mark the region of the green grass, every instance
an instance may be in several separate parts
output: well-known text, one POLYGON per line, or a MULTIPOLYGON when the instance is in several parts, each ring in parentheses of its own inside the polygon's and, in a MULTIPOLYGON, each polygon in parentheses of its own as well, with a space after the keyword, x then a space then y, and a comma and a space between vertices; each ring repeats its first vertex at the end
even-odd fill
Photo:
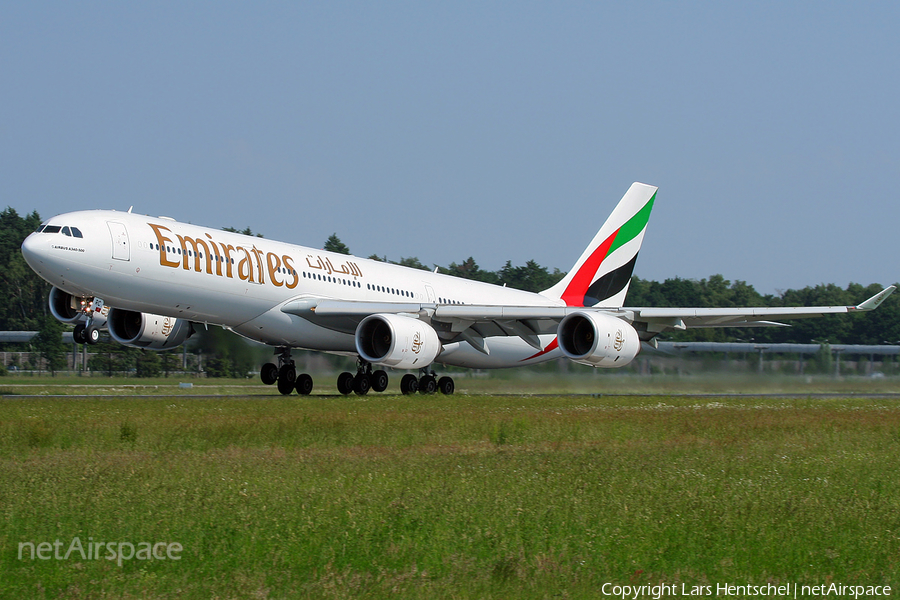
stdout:
MULTIPOLYGON (((827 393, 900 393, 900 378, 892 377, 874 378, 855 375, 836 378, 830 375, 816 375, 810 376, 700 371, 676 375, 645 375, 624 371, 596 369, 572 365, 570 374, 515 369, 475 372, 467 370, 452 372, 459 394, 505 394, 526 392, 532 394, 735 394, 760 394, 777 393, 804 394, 827 393)), ((274 388, 261 385, 258 378, 228 379, 197 377, 193 374, 154 378, 119 377, 37 376, 20 374, 0 378, 0 395, 154 395, 158 396, 235 395, 269 396, 275 393, 274 388), (190 388, 179 387, 190 383, 190 388)), ((314 395, 336 395, 337 372, 314 373, 314 395)), ((392 372, 389 392, 399 393, 400 372, 392 372)))
POLYGON ((267 396, 202 397, 4 398, 0 409, 0 597, 43 598, 494 598, 599 597, 602 584, 842 583, 900 587, 900 411, 896 400, 857 398, 702 398, 687 396, 397 396, 284 398, 271 394, 267 396), (18 559, 19 543, 62 541, 64 551, 74 537, 106 542, 176 542, 182 545, 181 560, 123 561, 18 559))

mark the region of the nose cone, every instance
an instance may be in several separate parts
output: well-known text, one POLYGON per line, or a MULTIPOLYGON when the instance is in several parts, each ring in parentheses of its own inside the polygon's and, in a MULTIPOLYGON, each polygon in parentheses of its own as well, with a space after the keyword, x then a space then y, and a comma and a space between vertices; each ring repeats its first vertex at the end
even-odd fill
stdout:
POLYGON ((46 250, 38 235, 32 232, 24 241, 21 247, 22 254, 27 264, 36 272, 40 272, 41 261, 43 257, 42 255, 46 250))
POLYGON ((69 269, 64 257, 60 257, 60 250, 54 250, 54 236, 37 233, 32 233, 23 242, 21 248, 23 257, 31 269, 43 279, 56 286, 60 285, 68 273, 69 269))

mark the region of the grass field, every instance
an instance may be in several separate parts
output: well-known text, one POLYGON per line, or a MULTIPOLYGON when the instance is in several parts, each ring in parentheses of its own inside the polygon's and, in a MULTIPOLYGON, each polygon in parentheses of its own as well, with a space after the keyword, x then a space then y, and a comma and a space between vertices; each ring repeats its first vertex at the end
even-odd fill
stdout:
POLYGON ((154 388, 123 388, 134 383, 90 381, 96 388, 48 379, 20 388, 21 379, 0 381, 6 394, 0 402, 0 598, 597 598, 605 583, 701 585, 774 583, 884 585, 900 588, 900 403, 894 397, 701 397, 689 395, 492 395, 464 393, 453 396, 280 397, 270 389, 236 383, 183 390, 170 380, 154 388), (179 544, 178 559, 117 558, 143 543, 179 544), (82 558, 77 549, 61 560, 75 538, 83 545, 104 543, 102 559, 82 558), (43 561, 22 546, 61 542, 43 561), (115 560, 105 559, 109 546, 116 548, 115 560), (212 399, 206 392, 232 394, 212 399))

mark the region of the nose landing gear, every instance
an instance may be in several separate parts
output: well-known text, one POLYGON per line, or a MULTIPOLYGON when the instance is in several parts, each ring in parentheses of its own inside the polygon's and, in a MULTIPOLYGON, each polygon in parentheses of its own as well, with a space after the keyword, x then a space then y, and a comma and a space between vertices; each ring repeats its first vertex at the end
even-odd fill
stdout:
POLYGON ((88 344, 93 345, 98 343, 100 335, 100 331, 95 327, 80 323, 73 329, 73 340, 79 344, 88 344))
POLYGON ((100 334, 100 328, 105 322, 104 303, 102 299, 96 297, 90 300, 82 299, 81 304, 80 311, 85 318, 85 322, 77 324, 73 331, 73 339, 75 343, 95 345, 99 342, 100 334))

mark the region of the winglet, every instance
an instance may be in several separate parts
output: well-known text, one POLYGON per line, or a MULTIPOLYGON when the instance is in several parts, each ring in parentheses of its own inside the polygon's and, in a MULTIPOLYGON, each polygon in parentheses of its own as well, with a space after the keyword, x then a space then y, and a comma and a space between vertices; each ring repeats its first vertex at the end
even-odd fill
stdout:
POLYGON ((854 307, 853 310, 858 311, 870 311, 878 307, 888 297, 896 290, 896 285, 891 285, 862 303, 854 307))

